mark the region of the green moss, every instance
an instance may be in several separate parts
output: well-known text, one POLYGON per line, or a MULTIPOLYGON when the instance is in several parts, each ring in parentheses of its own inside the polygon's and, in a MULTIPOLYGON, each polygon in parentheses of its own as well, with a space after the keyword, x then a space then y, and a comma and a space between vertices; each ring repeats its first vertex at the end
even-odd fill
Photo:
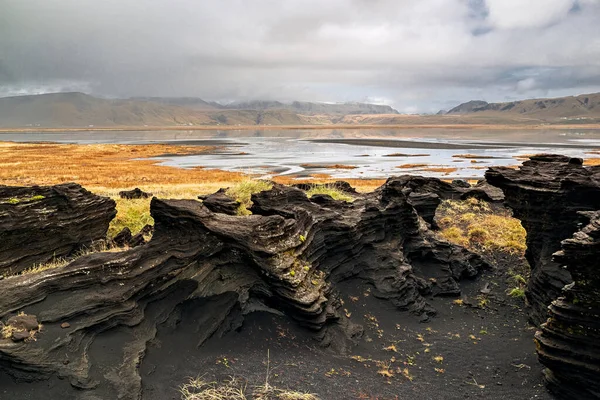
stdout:
POLYGON ((514 288, 510 290, 508 294, 512 297, 515 298, 523 298, 525 297, 525 293, 524 289, 520 288, 514 288))

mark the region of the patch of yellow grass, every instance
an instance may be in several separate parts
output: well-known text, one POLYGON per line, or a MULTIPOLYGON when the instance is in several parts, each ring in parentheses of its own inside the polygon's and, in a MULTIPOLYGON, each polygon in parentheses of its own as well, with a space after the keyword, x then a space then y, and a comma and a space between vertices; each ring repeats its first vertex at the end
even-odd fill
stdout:
POLYGON ((458 154, 451 156, 455 158, 474 159, 491 159, 495 157, 493 156, 482 155, 468 154, 458 154))
POLYGON ((0 336, 4 339, 9 339, 12 337, 13 333, 17 331, 17 328, 11 325, 3 325, 1 330, 0 331, 0 336))
POLYGON ((246 179, 230 187, 226 190, 226 194, 230 197, 240 202, 240 206, 237 213, 244 216, 252 213, 248 210, 252 205, 251 196, 253 194, 272 189, 272 183, 267 181, 259 180, 246 179))
POLYGON ((339 200, 343 201, 350 202, 354 201, 354 198, 348 194, 338 189, 332 184, 324 184, 322 185, 316 185, 310 188, 306 193, 309 198, 317 194, 323 194, 331 196, 335 200, 339 200))
MULTIPOLYGON (((311 179, 296 179, 291 176, 277 176, 272 179, 276 183, 289 185, 301 183, 318 184, 331 184, 338 180, 333 178, 329 175, 325 174, 314 174, 311 179)), ((385 179, 343 179, 343 181, 347 182, 359 192, 365 193, 373 191, 385 183, 385 179)))
POLYGON ((0 142, 0 156, 3 166, 0 170, 0 184, 11 185, 51 185, 68 182, 75 182, 87 187, 126 188, 149 184, 156 185, 197 184, 220 182, 234 183, 243 179, 243 174, 223 171, 198 168, 185 169, 158 165, 158 161, 146 159, 167 154, 196 154, 213 150, 215 147, 199 146, 183 146, 156 144, 136 145, 114 144, 48 144, 0 142))
POLYGON ((440 235, 446 240, 477 251, 493 251, 497 250, 515 254, 523 255, 526 248, 526 233, 519 220, 512 217, 509 210, 493 211, 486 202, 472 198, 465 201, 446 200, 440 205, 437 215, 437 221, 441 229, 440 235))
POLYGON ((584 165, 589 166, 596 166, 600 165, 600 158, 589 158, 584 160, 584 165))
POLYGON ((341 164, 300 164, 301 167, 308 168, 318 168, 337 169, 354 169, 358 168, 357 166, 341 164))
POLYGON ((429 166, 429 164, 412 164, 408 163, 410 164, 404 164, 397 166, 396 167, 396 168, 403 169, 423 168, 425 168, 429 166))
MULTIPOLYGON (((108 237, 113 237, 125 227, 129 227, 133 235, 137 234, 146 224, 153 225, 153 220, 150 214, 150 205, 151 199, 121 199, 119 195, 119 191, 132 189, 135 187, 119 188, 110 188, 99 186, 95 187, 88 187, 87 189, 96 194, 112 198, 116 203, 117 215, 111 222, 108 233, 108 237)), ((155 197, 166 199, 197 199, 198 195, 213 193, 224 186, 222 182, 208 182, 210 183, 190 184, 158 185, 155 184, 135 186, 146 192, 153 193, 155 197)))

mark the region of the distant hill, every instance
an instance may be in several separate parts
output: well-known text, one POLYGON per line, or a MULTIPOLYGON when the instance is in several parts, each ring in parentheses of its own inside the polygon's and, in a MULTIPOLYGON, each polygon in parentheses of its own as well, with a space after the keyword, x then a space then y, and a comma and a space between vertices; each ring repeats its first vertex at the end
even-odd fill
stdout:
POLYGON ((199 98, 191 97, 135 97, 129 99, 135 101, 140 101, 153 102, 168 105, 185 107, 197 110, 214 110, 223 109, 227 108, 218 103, 214 102, 208 102, 203 100, 199 98))
POLYGON ((512 116, 518 116, 549 121, 554 121, 562 119, 571 122, 578 119, 582 121, 589 119, 595 120, 600 118, 600 93, 545 99, 534 99, 500 103, 488 103, 484 101, 471 101, 461 104, 446 113, 452 115, 477 114, 483 116, 497 116, 501 115, 512 116))
POLYGON ((311 115, 317 115, 321 114, 330 115, 382 114, 398 114, 398 111, 389 106, 355 102, 341 103, 327 103, 305 102, 295 101, 291 103, 285 103, 277 101, 271 101, 257 100, 241 102, 236 102, 224 105, 214 102, 208 102, 198 98, 188 98, 190 97, 179 98, 145 97, 147 98, 133 98, 132 100, 150 101, 168 105, 174 105, 187 107, 195 109, 208 110, 228 109, 231 110, 254 110, 258 111, 271 110, 287 110, 302 114, 311 115))
POLYGON ((398 111, 387 105, 379 105, 353 102, 345 103, 326 103, 304 102, 295 101, 289 104, 276 101, 251 101, 247 102, 234 103, 224 106, 229 109, 245 109, 256 110, 279 109, 285 109, 303 114, 314 115, 322 114, 331 115, 345 115, 368 114, 398 114, 398 111))
POLYGON ((196 98, 170 98, 152 97, 121 99, 106 99, 98 98, 82 93, 72 92, 0 98, 0 127, 89 127, 132 126, 181 126, 204 125, 295 125, 328 124, 346 115, 389 113, 398 113, 390 107, 359 103, 329 104, 296 102, 289 104, 266 101, 257 101, 225 105, 196 98))

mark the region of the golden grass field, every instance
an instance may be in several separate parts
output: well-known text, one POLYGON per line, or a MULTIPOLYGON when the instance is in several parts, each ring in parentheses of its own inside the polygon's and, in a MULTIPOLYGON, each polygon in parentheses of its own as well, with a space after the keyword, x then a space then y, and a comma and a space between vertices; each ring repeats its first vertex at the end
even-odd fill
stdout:
MULTIPOLYGON (((243 202, 247 207, 251 190, 260 190, 260 185, 248 183, 250 176, 239 173, 199 168, 185 169, 158 165, 156 161, 146 159, 166 154, 196 154, 204 152, 213 151, 215 147, 189 146, 177 146, 157 144, 142 145, 104 144, 47 144, 0 142, 0 185, 24 186, 37 185, 52 185, 69 182, 76 182, 95 193, 113 198, 117 203, 117 216, 113 221, 109 230, 109 236, 113 235, 127 225, 135 235, 144 225, 153 223, 149 210, 150 199, 126 200, 120 199, 118 193, 122 190, 129 190, 137 187, 160 198, 181 199, 196 199, 198 195, 212 193, 221 188, 233 187, 239 192, 241 187, 248 186, 243 202)), ((348 181, 361 192, 371 191, 383 184, 386 180, 368 180, 354 179, 348 181)), ((325 184, 335 181, 327 175, 317 173, 311 181, 325 184)), ((303 182, 292 177, 277 177, 272 180, 282 184, 289 184, 303 182)))

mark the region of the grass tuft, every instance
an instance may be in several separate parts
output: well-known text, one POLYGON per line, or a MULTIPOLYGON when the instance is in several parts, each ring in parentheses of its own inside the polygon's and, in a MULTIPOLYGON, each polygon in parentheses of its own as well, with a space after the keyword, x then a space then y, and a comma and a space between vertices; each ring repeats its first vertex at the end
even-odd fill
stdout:
POLYGON ((108 235, 109 237, 113 237, 120 232, 123 228, 128 227, 133 235, 137 234, 145 225, 153 225, 154 221, 150 214, 150 203, 151 199, 128 199, 114 198, 116 203, 117 215, 111 222, 109 226, 108 235))
POLYGON ((245 383, 233 377, 221 384, 214 382, 205 382, 201 377, 192 379, 180 388, 180 392, 182 396, 182 400, 247 400, 246 393, 246 387, 245 383))
POLYGON ((251 196, 253 194, 272 189, 272 183, 267 181, 247 179, 240 182, 228 188, 226 194, 240 203, 240 206, 238 210, 238 215, 248 215, 252 213, 248 210, 252 205, 251 196))
POLYGON ((315 185, 310 188, 306 193, 307 197, 311 197, 317 194, 322 194, 331 196, 335 200, 339 200, 349 202, 353 202, 354 198, 348 194, 340 190, 333 184, 324 184, 322 185, 315 185))
POLYGON ((441 229, 441 235, 444 239, 476 251, 500 251, 512 254, 523 255, 526 248, 526 233, 519 220, 512 217, 509 211, 504 209, 492 210, 486 202, 473 198, 463 201, 447 200, 442 203, 438 210, 438 223, 441 229))

